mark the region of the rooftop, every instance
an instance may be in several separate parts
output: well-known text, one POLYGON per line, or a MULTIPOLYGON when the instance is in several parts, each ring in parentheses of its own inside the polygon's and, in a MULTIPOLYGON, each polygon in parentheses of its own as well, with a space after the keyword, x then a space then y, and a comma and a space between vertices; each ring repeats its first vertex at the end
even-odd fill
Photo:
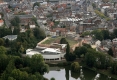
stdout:
POLYGON ((61 53, 59 49, 49 48, 47 48, 41 51, 42 52, 44 53, 45 52, 51 52, 56 54, 57 53, 61 53))
POLYGON ((2 38, 6 39, 13 40, 17 39, 17 35, 8 35, 2 38))

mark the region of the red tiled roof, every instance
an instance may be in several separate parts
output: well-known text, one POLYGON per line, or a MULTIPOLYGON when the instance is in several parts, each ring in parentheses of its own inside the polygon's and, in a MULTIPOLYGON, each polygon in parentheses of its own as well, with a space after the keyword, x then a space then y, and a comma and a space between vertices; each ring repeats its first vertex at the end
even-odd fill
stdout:
POLYGON ((3 23, 5 21, 1 20, 0 19, 0 23, 3 23))
POLYGON ((65 8, 68 6, 65 4, 61 4, 56 6, 59 8, 61 7, 65 8))
POLYGON ((54 29, 50 31, 54 32, 58 31, 57 30, 61 32, 66 32, 66 28, 54 28, 54 29))

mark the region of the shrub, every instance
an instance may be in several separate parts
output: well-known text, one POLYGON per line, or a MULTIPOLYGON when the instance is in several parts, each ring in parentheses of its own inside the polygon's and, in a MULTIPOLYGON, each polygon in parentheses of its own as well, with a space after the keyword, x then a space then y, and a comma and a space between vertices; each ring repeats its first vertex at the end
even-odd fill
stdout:
POLYGON ((80 70, 80 66, 78 62, 73 62, 71 65, 71 71, 75 72, 79 72, 80 70))

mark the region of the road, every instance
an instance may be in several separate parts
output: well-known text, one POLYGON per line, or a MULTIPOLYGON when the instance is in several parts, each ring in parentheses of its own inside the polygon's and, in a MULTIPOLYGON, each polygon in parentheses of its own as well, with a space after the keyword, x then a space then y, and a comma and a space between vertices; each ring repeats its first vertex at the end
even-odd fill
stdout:
POLYGON ((4 15, 4 17, 3 17, 5 21, 6 27, 9 28, 10 24, 9 20, 8 19, 6 11, 5 12, 4 7, 0 7, 4 15))

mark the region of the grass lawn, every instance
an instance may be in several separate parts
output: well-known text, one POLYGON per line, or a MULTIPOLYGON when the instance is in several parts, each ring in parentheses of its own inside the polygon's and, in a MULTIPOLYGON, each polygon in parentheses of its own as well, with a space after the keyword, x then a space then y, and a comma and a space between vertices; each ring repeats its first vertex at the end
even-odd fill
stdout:
POLYGON ((66 38, 66 39, 71 47, 74 47, 72 46, 78 43, 79 42, 71 39, 66 38))
POLYGON ((42 43, 43 44, 50 44, 55 42, 56 41, 61 39, 61 37, 54 37, 56 38, 49 37, 47 40, 42 43))
MULTIPOLYGON (((51 37, 44 42, 41 44, 50 44, 55 42, 60 41, 60 39, 63 37, 57 37, 53 38, 51 37)), ((76 44, 78 44, 76 43, 78 42, 73 39, 66 38, 66 39, 69 43, 71 47, 76 44)))

